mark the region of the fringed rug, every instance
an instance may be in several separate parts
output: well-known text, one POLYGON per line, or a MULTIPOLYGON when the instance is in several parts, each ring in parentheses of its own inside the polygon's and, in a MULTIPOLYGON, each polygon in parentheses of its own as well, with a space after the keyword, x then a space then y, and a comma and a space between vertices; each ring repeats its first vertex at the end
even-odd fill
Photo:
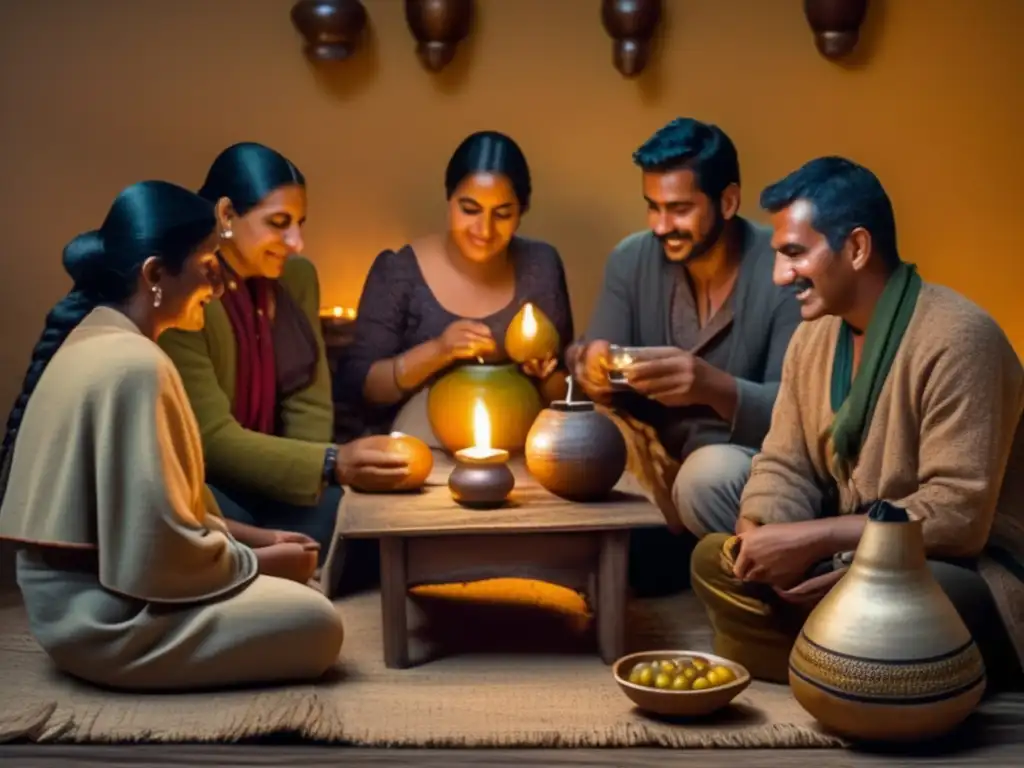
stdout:
MULTIPOLYGON (((413 659, 421 664, 405 670, 388 670, 383 666, 379 595, 368 592, 337 601, 346 626, 346 639, 335 678, 318 684, 200 694, 119 694, 96 690, 56 673, 29 634, 23 609, 16 604, 0 608, 0 741, 26 739, 42 742, 231 742, 258 736, 287 733, 309 739, 365 746, 445 747, 838 747, 842 742, 821 732, 784 687, 754 683, 726 710, 701 720, 682 723, 658 721, 635 710, 596 655, 591 624, 579 596, 535 581, 498 580, 484 583, 419 589, 410 604, 413 659)), ((709 649, 709 635, 705 618, 692 595, 631 602, 628 642, 632 649, 678 648, 709 649)))

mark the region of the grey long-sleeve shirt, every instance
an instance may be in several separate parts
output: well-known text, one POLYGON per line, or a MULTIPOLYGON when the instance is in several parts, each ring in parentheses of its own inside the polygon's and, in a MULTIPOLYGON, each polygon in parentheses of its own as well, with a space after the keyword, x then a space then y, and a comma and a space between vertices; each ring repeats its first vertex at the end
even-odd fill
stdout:
MULTIPOLYGON (((737 381, 738 405, 731 425, 723 420, 710 408, 702 406, 669 409, 635 395, 617 396, 617 405, 656 427, 667 450, 681 460, 701 445, 730 442, 758 450, 768 430, 780 380, 783 360, 791 337, 800 322, 800 309, 792 287, 780 288, 772 283, 774 259, 770 230, 739 218, 738 223, 742 230, 742 258, 739 276, 730 301, 733 318, 692 350, 709 363, 733 376, 737 381)), ((627 236, 613 251, 606 264, 603 286, 585 336, 588 341, 601 339, 623 346, 675 346, 672 329, 672 302, 678 278, 678 266, 666 260, 660 243, 650 230, 627 236)))

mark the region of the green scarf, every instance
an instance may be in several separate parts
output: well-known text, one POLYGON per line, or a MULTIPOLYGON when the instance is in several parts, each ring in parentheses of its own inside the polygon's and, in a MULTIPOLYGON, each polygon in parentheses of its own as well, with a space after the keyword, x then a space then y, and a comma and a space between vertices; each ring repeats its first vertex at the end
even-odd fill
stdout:
POLYGON ((837 339, 831 379, 831 407, 835 414, 830 429, 833 453, 832 468, 839 480, 848 479, 868 431, 879 396, 915 310, 922 283, 914 265, 903 263, 891 274, 868 325, 858 373, 853 378, 853 330, 844 320, 841 325, 837 339))

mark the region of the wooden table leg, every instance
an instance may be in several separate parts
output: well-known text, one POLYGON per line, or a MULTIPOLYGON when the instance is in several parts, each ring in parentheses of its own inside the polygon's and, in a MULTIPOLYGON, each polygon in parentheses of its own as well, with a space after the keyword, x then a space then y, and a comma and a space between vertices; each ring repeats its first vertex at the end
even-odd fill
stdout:
POLYGON ((628 585, 629 530, 614 530, 602 532, 597 578, 597 602, 595 608, 599 652, 604 663, 610 664, 625 654, 626 601, 628 585))
POLYGON ((407 592, 406 543, 403 537, 385 537, 380 540, 380 563, 383 643, 385 667, 392 669, 400 669, 409 666, 409 650, 407 624, 407 592))

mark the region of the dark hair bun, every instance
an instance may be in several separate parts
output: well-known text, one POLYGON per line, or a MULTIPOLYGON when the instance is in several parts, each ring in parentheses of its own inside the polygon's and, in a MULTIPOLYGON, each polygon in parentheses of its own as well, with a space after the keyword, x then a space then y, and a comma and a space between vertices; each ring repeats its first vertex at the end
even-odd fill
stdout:
POLYGON ((75 238, 64 248, 62 261, 65 269, 76 284, 88 282, 88 278, 104 260, 105 248, 103 236, 97 229, 79 235, 75 238))

